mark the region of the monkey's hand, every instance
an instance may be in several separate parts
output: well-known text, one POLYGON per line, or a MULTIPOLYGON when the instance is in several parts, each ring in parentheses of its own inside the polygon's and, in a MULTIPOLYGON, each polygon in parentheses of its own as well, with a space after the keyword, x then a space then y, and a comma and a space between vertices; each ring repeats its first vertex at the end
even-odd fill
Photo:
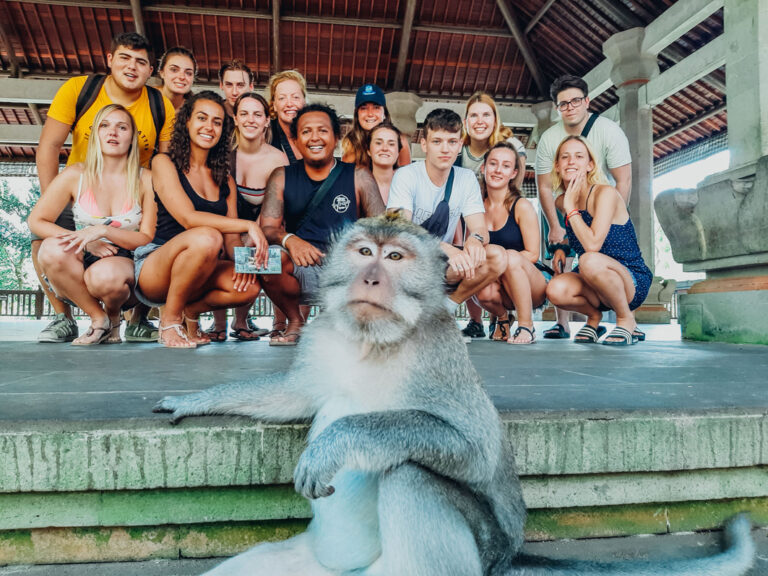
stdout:
POLYGON ((323 252, 310 243, 294 235, 287 240, 285 246, 289 253, 294 264, 301 266, 310 266, 319 264, 325 255, 323 252))
POLYGON ((343 464, 339 442, 331 435, 322 432, 315 440, 311 442, 301 456, 294 473, 295 490, 306 498, 311 499, 330 496, 335 492, 335 488, 329 484, 343 464))
POLYGON ((199 405, 201 397, 200 393, 181 396, 167 396, 162 399, 154 406, 152 411, 156 413, 171 413, 170 423, 175 425, 188 416, 198 415, 204 413, 199 405))

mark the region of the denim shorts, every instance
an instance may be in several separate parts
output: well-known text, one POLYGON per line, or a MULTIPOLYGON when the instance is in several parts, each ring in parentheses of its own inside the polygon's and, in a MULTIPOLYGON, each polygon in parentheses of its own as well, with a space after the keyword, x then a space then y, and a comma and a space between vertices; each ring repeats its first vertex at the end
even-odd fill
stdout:
POLYGON ((135 286, 134 291, 138 300, 150 307, 159 307, 165 304, 163 302, 154 302, 148 299, 141 291, 139 285, 139 279, 141 270, 146 259, 149 255, 162 246, 162 244, 157 244, 150 242, 151 243, 139 247, 134 250, 134 260, 135 286))

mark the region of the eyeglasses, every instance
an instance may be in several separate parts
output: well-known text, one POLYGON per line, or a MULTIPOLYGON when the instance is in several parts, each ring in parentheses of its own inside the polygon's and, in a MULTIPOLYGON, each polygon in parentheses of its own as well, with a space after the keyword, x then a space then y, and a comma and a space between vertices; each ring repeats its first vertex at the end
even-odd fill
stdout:
POLYGON ((565 101, 557 103, 556 106, 558 110, 563 111, 567 110, 569 107, 576 108, 582 105, 586 97, 578 97, 572 99, 569 101, 565 101))

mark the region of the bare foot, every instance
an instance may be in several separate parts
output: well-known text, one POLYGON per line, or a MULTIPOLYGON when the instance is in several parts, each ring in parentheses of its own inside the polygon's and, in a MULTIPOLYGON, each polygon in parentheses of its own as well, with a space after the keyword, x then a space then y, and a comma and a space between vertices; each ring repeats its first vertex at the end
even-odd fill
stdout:
POLYGON ((187 330, 187 336, 189 340, 198 346, 203 346, 211 343, 211 339, 210 336, 200 330, 199 323, 199 318, 193 318, 185 317, 185 321, 187 330))
POLYGON ((77 346, 87 346, 100 344, 108 338, 110 333, 110 322, 108 318, 105 318, 101 321, 93 319, 91 325, 85 334, 73 340, 71 344, 77 346))
POLYGON ((162 343, 165 347, 186 349, 198 347, 195 343, 190 341, 183 326, 177 323, 165 326, 161 325, 159 328, 159 335, 158 342, 162 343))
POLYGON ((110 333, 104 342, 106 344, 119 344, 123 342, 120 336, 120 332, 121 320, 119 316, 115 318, 110 318, 110 333))

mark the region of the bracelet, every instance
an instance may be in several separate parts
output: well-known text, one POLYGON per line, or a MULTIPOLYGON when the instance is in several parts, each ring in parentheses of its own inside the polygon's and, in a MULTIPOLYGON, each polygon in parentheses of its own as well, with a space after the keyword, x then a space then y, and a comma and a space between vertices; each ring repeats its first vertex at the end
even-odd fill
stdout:
POLYGON ((281 242, 282 247, 285 249, 287 249, 286 247, 286 243, 289 238, 293 236, 295 236, 295 234, 291 233, 287 233, 283 238, 281 242))
POLYGON ((469 236, 472 238, 474 238, 484 245, 485 243, 483 236, 477 233, 471 233, 469 236))
POLYGON ((565 220, 566 224, 568 224, 569 219, 574 215, 580 215, 580 211, 578 209, 574 209, 566 215, 565 220))

